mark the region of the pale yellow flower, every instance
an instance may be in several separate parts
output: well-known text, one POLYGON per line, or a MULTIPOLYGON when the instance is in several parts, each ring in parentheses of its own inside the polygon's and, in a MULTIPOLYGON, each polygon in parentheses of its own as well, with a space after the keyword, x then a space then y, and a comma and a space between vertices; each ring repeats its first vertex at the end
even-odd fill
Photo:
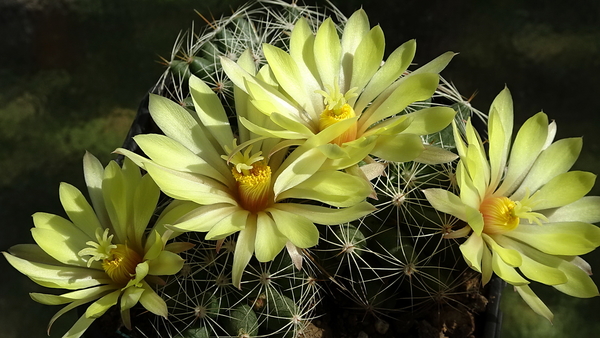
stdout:
POLYGON ((600 196, 585 196, 593 187, 596 176, 587 172, 569 170, 579 155, 582 145, 581 138, 565 139, 553 142, 556 131, 555 123, 548 124, 548 117, 543 113, 539 113, 527 120, 517 134, 515 141, 511 143, 513 128, 513 106, 510 92, 506 88, 495 99, 490 110, 488 129, 489 144, 487 154, 483 142, 469 121, 466 128, 466 144, 454 124, 454 134, 460 158, 457 169, 456 176, 460 192, 459 196, 442 189, 426 189, 425 195, 434 208, 465 221, 467 226, 445 236, 451 239, 470 235, 460 248, 467 263, 475 270, 481 272, 484 285, 489 281, 493 272, 513 286, 536 313, 552 320, 552 313, 528 286, 531 280, 550 285, 560 291, 572 296, 586 298, 598 295, 598 289, 590 277, 591 267, 579 256, 590 252, 600 245, 600 228, 590 223, 600 222, 600 196))
POLYGON ((167 317, 167 304, 158 296, 149 283, 162 282, 159 276, 176 274, 182 268, 184 261, 177 253, 191 247, 189 243, 166 243, 173 232, 166 230, 163 224, 179 217, 190 209, 183 203, 175 203, 168 207, 147 235, 147 227, 156 207, 160 191, 149 175, 141 176, 139 169, 128 158, 121 169, 113 160, 105 169, 93 155, 87 153, 84 158, 84 173, 92 205, 88 203, 82 193, 75 187, 66 183, 60 185, 60 200, 70 220, 54 215, 40 212, 33 215, 34 227, 31 231, 36 244, 24 244, 13 246, 4 255, 10 264, 38 284, 46 287, 72 290, 61 295, 32 293, 31 297, 38 302, 50 305, 68 304, 50 320, 49 328, 56 319, 68 311, 82 305, 93 302, 64 337, 73 338, 81 336, 94 320, 102 315, 111 307, 119 303, 123 323, 131 330, 129 309, 139 302, 149 311, 160 316, 167 317))
POLYGON ((455 159, 452 153, 424 145, 421 136, 437 132, 448 126, 456 113, 449 107, 434 106, 409 113, 403 112, 409 105, 430 99, 438 86, 439 74, 455 54, 448 52, 413 72, 407 72, 415 54, 416 44, 412 39, 399 47, 384 61, 385 41, 382 29, 378 26, 371 28, 366 14, 362 9, 355 12, 346 22, 341 39, 331 17, 322 23, 315 34, 305 19, 301 17, 293 26, 288 51, 269 44, 263 44, 263 51, 268 64, 256 72, 253 64, 248 65, 225 58, 221 59, 223 69, 237 87, 247 94, 252 105, 273 123, 268 126, 256 124, 242 116, 240 120, 249 130, 259 135, 291 140, 299 145, 321 134, 321 144, 310 144, 318 148, 321 156, 315 159, 316 164, 328 162, 332 167, 347 168, 370 156, 397 162, 417 160, 427 163, 441 163, 455 159))
MULTIPOLYGON (((179 231, 207 232, 206 240, 220 240, 239 232, 234 253, 232 279, 234 286, 241 287, 242 274, 253 255, 261 262, 271 261, 285 246, 293 258, 300 258, 299 249, 318 245, 319 231, 315 224, 333 225, 354 220, 373 211, 374 207, 364 200, 371 192, 369 181, 331 168, 323 168, 315 159, 319 153, 314 151, 302 152, 278 148, 279 140, 254 137, 244 126, 239 126, 240 143, 246 147, 239 146, 224 109, 215 93, 203 81, 192 75, 189 81, 191 95, 194 101, 195 112, 188 111, 173 101, 154 95, 150 96, 149 109, 153 119, 166 135, 149 134, 135 136, 135 141, 149 158, 143 157, 125 149, 117 150, 148 171, 164 193, 175 199, 194 202, 197 206, 188 214, 171 224, 170 228, 179 231)), ((250 116, 249 108, 240 104, 236 112, 241 116, 250 116)))

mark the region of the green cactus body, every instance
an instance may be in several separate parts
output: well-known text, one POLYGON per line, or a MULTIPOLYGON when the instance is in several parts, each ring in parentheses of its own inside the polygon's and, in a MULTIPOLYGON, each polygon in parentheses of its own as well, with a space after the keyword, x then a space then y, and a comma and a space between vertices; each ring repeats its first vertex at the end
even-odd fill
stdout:
MULTIPOLYGON (((302 271, 284 250, 269 264, 250 260, 240 291, 230 285, 230 277, 235 235, 229 238, 218 251, 213 243, 204 240, 201 235, 193 241, 196 246, 186 258, 189 263, 189 274, 170 281, 162 292, 172 298, 169 325, 185 329, 183 337, 204 337, 207 332, 211 335, 298 337, 323 308, 333 306, 376 317, 426 308, 438 300, 440 294, 459 281, 467 266, 456 262, 458 243, 443 239, 444 234, 462 226, 455 220, 442 218, 427 202, 421 190, 432 187, 455 188, 453 163, 431 164, 416 162, 387 162, 371 158, 358 165, 373 167, 371 180, 377 212, 351 223, 319 227, 321 238, 317 247, 302 251, 302 271), (176 289, 184 285, 187 290, 205 290, 190 295, 176 289)), ((304 18, 314 33, 329 15, 335 19, 337 32, 342 33, 348 19, 335 8, 321 9, 278 1, 259 1, 256 5, 244 7, 230 16, 215 21, 198 33, 192 30, 181 35, 176 42, 167 69, 156 86, 156 92, 177 102, 191 111, 195 109, 187 88, 190 74, 197 76, 219 95, 234 130, 238 122, 234 94, 243 95, 224 74, 220 61, 221 56, 236 62, 245 51, 255 64, 246 66, 272 76, 262 53, 262 43, 268 43, 288 51, 291 31, 299 17, 304 18)), ((455 123, 461 127, 472 114, 484 116, 463 99, 456 89, 443 79, 433 97, 410 105, 396 115, 418 112, 441 106, 450 106, 456 110, 455 123)), ((456 148, 451 126, 421 137, 423 143, 450 151, 456 148)))

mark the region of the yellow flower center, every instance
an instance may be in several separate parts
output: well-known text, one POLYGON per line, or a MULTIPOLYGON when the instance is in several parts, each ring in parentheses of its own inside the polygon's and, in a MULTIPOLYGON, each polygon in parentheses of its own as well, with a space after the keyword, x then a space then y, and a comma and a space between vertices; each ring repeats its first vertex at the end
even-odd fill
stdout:
POLYGON ((138 253, 127 246, 122 244, 117 244, 110 252, 110 257, 103 260, 102 265, 104 270, 115 283, 122 284, 127 284, 135 275, 137 265, 143 262, 142 258, 138 253))
POLYGON ((123 244, 112 244, 113 235, 109 235, 109 229, 103 229, 97 228, 95 234, 97 242, 89 241, 85 243, 90 246, 83 249, 77 254, 82 257, 92 256, 86 260, 89 268, 94 261, 102 261, 102 267, 107 274, 115 283, 123 285, 127 284, 135 275, 137 265, 143 262, 143 258, 134 250, 123 244))
POLYGON ((238 191, 238 201, 243 208, 254 213, 263 210, 269 205, 271 198, 271 169, 266 163, 261 151, 252 154, 252 146, 247 147, 245 151, 237 150, 237 140, 233 139, 233 148, 225 147, 227 155, 221 155, 222 158, 233 164, 232 175, 237 183, 238 191))
POLYGON ((269 204, 271 199, 271 168, 262 162, 255 162, 250 169, 245 169, 238 171, 236 167, 232 168, 232 173, 237 183, 239 202, 244 209, 253 212, 263 211, 269 204))
POLYGON ((515 229, 519 224, 520 220, 515 210, 518 205, 507 197, 487 197, 481 204, 479 210, 483 216, 484 222, 484 227, 483 232, 487 234, 500 234, 508 232, 515 229))
MULTIPOLYGON (((336 80, 335 82, 334 89, 327 85, 328 92, 317 90, 316 92, 322 95, 324 98, 325 109, 321 114, 319 120, 319 130, 321 131, 330 126, 338 122, 355 117, 356 115, 354 110, 351 105, 346 102, 359 94, 353 92, 357 89, 352 87, 349 91, 342 95, 336 80)), ((357 131, 357 124, 353 123, 349 128, 333 140, 330 142, 341 146, 342 144, 356 139, 357 131)))

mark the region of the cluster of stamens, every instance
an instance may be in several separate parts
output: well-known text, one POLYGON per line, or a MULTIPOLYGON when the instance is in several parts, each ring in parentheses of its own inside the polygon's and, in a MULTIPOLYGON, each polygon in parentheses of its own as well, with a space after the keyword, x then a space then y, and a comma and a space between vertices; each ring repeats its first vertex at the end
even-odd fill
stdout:
MULTIPOLYGON (((325 110, 320 114, 319 125, 319 130, 323 130, 328 127, 338 122, 355 117, 356 115, 354 110, 348 102, 351 99, 359 95, 355 93, 357 88, 352 88, 342 95, 336 80, 333 88, 330 86, 326 86, 328 92, 317 90, 316 93, 321 94, 324 98, 325 110)), ((333 140, 330 142, 339 145, 356 139, 357 131, 357 124, 355 123, 333 140)))
POLYGON ((479 208, 484 220, 484 227, 483 232, 487 234, 502 234, 513 230, 519 225, 522 218, 528 220, 530 224, 534 222, 541 226, 542 221, 547 221, 546 217, 540 213, 532 212, 529 196, 520 201, 513 201, 506 196, 496 197, 490 196, 483 200, 479 208))
MULTIPOLYGON (((258 212, 264 210, 269 204, 271 200, 271 168, 266 164, 261 151, 251 155, 252 146, 249 146, 245 152, 237 152, 232 155, 232 150, 227 147, 225 149, 229 155, 222 155, 222 158, 227 160, 233 164, 232 174, 237 184, 238 192, 238 201, 243 208, 252 212, 258 212)), ((233 149, 236 149, 236 140, 233 141, 233 149)))
POLYGON ((78 255, 82 257, 87 256, 92 256, 86 260, 89 268, 94 261, 102 261, 102 267, 109 277, 116 283, 122 285, 126 284, 135 277, 136 269, 137 265, 143 262, 142 257, 134 250, 124 244, 112 244, 113 235, 109 235, 109 229, 102 231, 99 227, 96 231, 96 236, 97 242, 91 241, 85 243, 90 246, 78 252, 78 255))

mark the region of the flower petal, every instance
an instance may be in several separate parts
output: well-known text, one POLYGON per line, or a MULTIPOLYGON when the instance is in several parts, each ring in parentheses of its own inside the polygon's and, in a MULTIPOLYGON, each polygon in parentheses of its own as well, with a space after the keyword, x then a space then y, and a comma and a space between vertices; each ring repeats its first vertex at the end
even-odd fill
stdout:
POLYGON ((70 292, 60 295, 49 294, 35 293, 30 293, 31 298, 35 301, 42 304, 49 305, 59 305, 69 303, 78 300, 94 298, 94 297, 98 298, 107 293, 109 291, 117 288, 113 285, 103 285, 70 292))
POLYGON ((549 309, 539 298, 531 289, 528 285, 523 285, 521 286, 515 286, 515 289, 523 299, 530 307, 535 313, 544 317, 552 323, 553 318, 553 314, 549 309))
MULTIPOLYGON (((156 221, 154 225, 150 230, 152 232, 156 231, 161 237, 167 229, 165 225, 174 224, 181 218, 185 215, 189 213, 193 210, 198 208, 198 204, 193 202, 185 201, 174 200, 165 208, 156 221)), ((181 232, 171 229, 172 233, 169 239, 177 237, 181 232)))
POLYGON ((164 275, 173 275, 179 272, 183 266, 185 260, 178 255, 172 252, 162 250, 158 257, 148 262, 149 268, 148 274, 157 276, 164 275))
POLYGON ((169 196, 176 199, 193 201, 199 204, 210 204, 221 203, 238 204, 235 200, 227 191, 226 187, 208 177, 176 171, 150 163, 148 163, 145 168, 163 192, 169 196))
POLYGON ((277 47, 267 44, 263 44, 263 52, 268 63, 276 78, 278 83, 287 94, 302 107, 307 111, 316 112, 317 107, 313 107, 313 103, 311 97, 317 95, 313 92, 307 92, 307 88, 304 83, 304 78, 301 74, 300 70, 293 58, 288 53, 277 47))
POLYGON ((248 217, 250 213, 248 210, 239 209, 231 213, 214 225, 210 231, 206 235, 206 240, 216 240, 224 238, 230 235, 243 229, 246 225, 248 217))
POLYGON ((463 139, 463 133, 461 129, 463 127, 458 127, 455 120, 452 121, 453 136, 455 144, 455 146, 459 156, 461 159, 466 158, 466 152, 467 146, 463 139))
POLYGON ((320 82, 316 79, 320 79, 319 78, 314 57, 314 41, 315 37, 305 18, 301 17, 294 25, 290 39, 290 43, 289 52, 292 58, 296 63, 303 78, 306 93, 312 93, 309 97, 312 101, 312 106, 314 110, 310 110, 306 111, 310 114, 312 119, 318 119, 320 113, 325 109, 321 95, 315 95, 315 91, 322 89, 320 82))
POLYGON ((102 180, 104 176, 104 168, 98 159, 90 153, 86 151, 83 160, 83 166, 85 181, 88 188, 88 192, 95 212, 100 222, 104 228, 108 228, 110 225, 109 217, 105 207, 102 190, 102 180))
POLYGON ((484 286, 490 281, 493 274, 492 259, 492 253, 487 246, 483 245, 483 251, 481 265, 481 269, 482 277, 481 275, 482 285, 484 286))
POLYGON ((464 204, 468 206, 474 210, 478 210, 480 206, 482 200, 479 192, 475 186, 468 173, 462 160, 458 162, 456 172, 456 177, 458 184, 460 188, 460 197, 464 204))
POLYGON ((259 262, 265 262, 273 260, 276 255, 281 252, 287 241, 287 239, 281 234, 272 218, 264 212, 259 212, 257 215, 257 230, 255 242, 255 255, 259 262))
MULTIPOLYGON (((256 124, 243 117, 239 117, 239 122, 240 120, 242 126, 248 131, 261 136, 275 138, 279 138, 291 140, 298 139, 306 139, 306 134, 298 132, 294 130, 309 129, 300 127, 301 123, 291 120, 295 124, 292 130, 279 130, 269 129, 256 124)), ((270 107, 271 104, 264 101, 252 101, 260 106, 264 103, 270 107)))
POLYGON ((515 268, 507 264, 500 256, 497 252, 492 250, 492 263, 493 271, 501 278, 507 282, 512 285, 518 286, 530 283, 518 273, 515 268))
POLYGON ((599 295, 598 289, 594 282, 586 272, 570 262, 563 260, 558 268, 565 274, 568 280, 567 282, 563 284, 553 285, 553 287, 562 292, 571 296, 581 298, 591 298, 599 295))
POLYGON ((435 91, 439 81, 439 75, 430 73, 424 73, 404 78, 394 91, 386 97, 379 96, 370 107, 366 109, 359 119, 358 130, 359 135, 363 133, 373 124, 377 122, 400 112, 406 108, 410 104, 417 101, 421 101, 430 98, 435 91))
MULTIPOLYGON (((201 174, 214 179, 226 185, 231 185, 234 179, 229 175, 224 175, 203 159, 195 154, 180 143, 170 138, 163 135, 151 134, 136 135, 134 139, 145 154, 157 164, 171 169, 184 172, 201 174)), ((124 152, 124 155, 128 156, 128 152, 124 152)))
POLYGON ((274 190, 275 196, 277 196, 300 184, 312 176, 326 160, 326 157, 317 149, 313 148, 300 155, 300 156, 279 173, 275 173, 276 179, 273 190, 274 190))
POLYGON ((584 197, 574 202, 558 208, 544 211, 543 213, 547 216, 550 223, 575 221, 579 222, 594 223, 600 222, 600 196, 584 196, 584 197))
POLYGON ((181 231, 189 231, 208 232, 220 221, 240 208, 229 204, 217 203, 219 204, 215 204, 204 206, 198 206, 180 218, 175 220, 167 227, 170 229, 175 229, 181 231))
MULTIPOLYGON (((134 192, 142 177, 140 169, 133 161, 128 158, 124 158, 123 162, 120 169, 123 174, 124 180, 124 186, 122 187, 125 192, 127 203, 127 209, 132 211, 133 205, 133 198, 134 192)), ((108 164, 112 163, 117 161, 112 161, 108 164)))
POLYGON ((121 298, 121 311, 126 310, 124 309, 129 309, 138 303, 139 300, 144 291, 144 289, 143 288, 133 287, 129 287, 124 290, 122 295, 121 298))
POLYGON ((535 281, 549 285, 561 284, 567 282, 567 277, 558 267, 562 264, 564 260, 558 257, 544 253, 527 245, 504 236, 494 236, 500 245, 515 249, 522 253, 522 263, 519 268, 520 270, 526 277, 535 281))
POLYGON ((511 142, 513 125, 513 101, 509 90, 505 87, 496 97, 492 103, 490 108, 488 125, 489 145, 489 153, 491 176, 490 187, 496 188, 505 172, 505 168, 508 157, 511 142))
POLYGON ((412 122, 412 116, 409 114, 405 114, 403 115, 398 115, 385 120, 378 123, 374 126, 361 135, 364 137, 366 136, 377 135, 395 135, 401 133, 409 127, 412 122))
POLYGON ((295 245, 300 248, 308 248, 314 246, 318 243, 319 236, 319 232, 317 228, 308 218, 281 210, 276 208, 269 208, 265 210, 271 215, 279 232, 295 245))
POLYGON ((281 127, 285 130, 294 132, 304 136, 304 139, 314 135, 310 129, 305 125, 287 117, 284 115, 280 114, 275 111, 273 111, 270 116, 271 121, 272 121, 276 124, 281 127))
POLYGON ((537 261, 532 259, 525 255, 523 255, 523 263, 519 268, 522 273, 528 278, 535 281, 548 285, 558 285, 567 282, 567 278, 565 274, 558 269, 541 263, 537 261))
POLYGON ((446 68, 449 63, 458 53, 448 51, 442 54, 426 64, 411 72, 408 76, 412 76, 417 74, 430 73, 438 74, 446 68))
POLYGON ((483 252, 485 245, 481 236, 474 233, 463 243, 459 246, 460 250, 462 253, 465 260, 470 267, 479 272, 482 272, 481 262, 482 263, 483 252))
POLYGON ((61 202, 65 211, 73 223, 91 239, 95 239, 95 233, 96 229, 101 227, 100 223, 94 211, 83 195, 78 189, 71 185, 64 182, 60 184, 59 190, 59 194, 61 202))
POLYGON ((192 74, 189 79, 189 84, 190 94, 193 100, 196 114, 202 123, 210 133, 222 147, 231 145, 233 141, 233 135, 229 121, 222 104, 219 98, 213 90, 203 81, 192 74))
POLYGON ((108 309, 117 303, 118 299, 122 292, 120 289, 118 289, 102 297, 93 303, 87 308, 85 313, 86 317, 91 318, 97 318, 104 314, 108 309))
MULTIPOLYGON (((369 19, 366 13, 362 8, 354 12, 348 19, 344 28, 341 41, 342 55, 353 55, 366 34, 368 34, 370 29, 369 19)), ((343 59, 343 68, 351 68, 352 63, 350 59, 349 67, 343 59)), ((346 91, 350 88, 346 88, 344 90, 346 91)))
POLYGON ((518 132, 512 147, 508 163, 507 171, 504 179, 501 185, 496 192, 496 195, 510 195, 516 190, 526 176, 534 162, 543 149, 548 133, 548 119, 546 114, 542 113, 538 113, 525 122, 518 132))
POLYGON ((521 254, 517 251, 509 248, 505 248, 501 246, 491 237, 484 233, 481 235, 490 248, 493 254, 497 254, 505 263, 512 267, 519 267, 522 263, 522 258, 521 254))
POLYGON ((305 217, 314 223, 326 225, 335 225, 350 222, 368 214, 376 210, 369 202, 361 202, 351 207, 338 209, 307 204, 293 203, 277 203, 271 207, 277 209, 305 217))
POLYGON ((165 251, 169 251, 177 254, 188 250, 194 247, 195 245, 194 243, 186 242, 172 242, 165 245, 165 251))
POLYGON ((87 260, 78 255, 79 251, 87 247, 86 243, 89 239, 88 237, 77 229, 73 229, 78 232, 70 231, 70 236, 66 236, 54 230, 39 228, 33 228, 31 231, 33 237, 36 242, 44 251, 57 260, 64 264, 87 267, 87 260))
POLYGON ((314 43, 314 51, 317 69, 323 86, 329 85, 333 87, 334 81, 340 81, 340 76, 339 72, 341 67, 340 61, 341 59, 341 45, 336 28, 336 27, 331 18, 327 18, 320 26, 317 32, 314 43))
POLYGON ((571 171, 556 176, 552 179, 539 190, 531 196, 531 203, 534 211, 565 206, 578 200, 587 194, 594 186, 596 175, 588 172, 576 171, 571 171))
POLYGON ((364 109, 371 102, 405 72, 412 61, 414 57, 416 49, 416 43, 414 39, 406 42, 392 52, 383 65, 373 76, 358 99, 354 107, 356 113, 360 114, 364 109))
POLYGON ((95 320, 97 318, 88 318, 85 314, 80 317, 72 327, 64 334, 62 338, 77 338, 81 337, 84 333, 95 320))
POLYGON ((18 244, 9 248, 9 253, 15 256, 28 261, 47 264, 52 265, 61 265, 61 263, 49 255, 41 248, 36 244, 18 244))
POLYGON ((253 105, 257 108, 264 114, 268 116, 274 111, 276 111, 281 114, 300 123, 307 123, 302 118, 304 108, 299 106, 288 98, 284 93, 277 91, 275 87, 265 83, 257 78, 253 78, 253 80, 246 79, 245 84, 245 88, 252 99, 252 103, 257 102, 268 102, 271 104, 259 104, 253 105))
POLYGON ((466 159, 462 159, 468 172, 472 184, 477 194, 479 201, 482 201, 487 192, 490 175, 490 171, 489 164, 485 156, 485 151, 481 145, 477 145, 473 143, 469 143, 467 149, 466 159))
POLYGON ((127 226, 130 220, 130 213, 128 208, 127 193, 125 188, 126 184, 125 178, 121 169, 116 162, 111 161, 105 169, 104 176, 102 183, 102 190, 104 197, 105 204, 111 223, 111 228, 114 232, 115 242, 119 243, 123 243, 127 242, 127 226))
POLYGON ((519 188, 510 198, 513 200, 520 200, 524 198, 526 194, 535 192, 545 184, 558 175, 566 172, 570 169, 577 159, 580 153, 582 146, 582 138, 570 138, 560 140, 552 144, 542 152, 534 164, 519 188))
POLYGON ((426 145, 425 143, 423 151, 418 157, 413 160, 416 162, 426 164, 433 165, 452 162, 458 158, 458 155, 452 152, 436 146, 426 145))
POLYGON ((143 282, 142 285, 144 291, 138 302, 146 309, 156 315, 161 316, 166 319, 168 314, 167 306, 165 302, 147 283, 143 282))
POLYGON ((301 270, 303 261, 303 258, 302 251, 290 241, 287 241, 285 245, 289 256, 291 260, 293 265, 299 270, 301 270))
POLYGON ((41 263, 32 262, 16 257, 5 252, 2 252, 6 259, 13 267, 39 284, 43 286, 54 288, 61 288, 73 290, 90 287, 98 285, 111 283, 112 281, 104 271, 84 268, 80 267, 62 266, 58 266, 41 263))
POLYGON ((145 245, 144 251, 145 253, 143 259, 145 264, 147 264, 146 261, 156 259, 160 254, 164 248, 164 243, 161 237, 155 232, 151 232, 147 238, 145 245))
POLYGON ((484 220, 482 215, 478 210, 471 207, 467 205, 465 205, 466 214, 467 222, 476 234, 481 235, 482 232, 484 227, 484 220))
MULTIPOLYGON (((342 150, 345 154, 344 156, 337 158, 334 156, 326 161, 321 168, 321 170, 336 170, 343 169, 347 171, 352 167, 358 164, 359 162, 368 157, 375 145, 376 137, 372 136, 373 137, 362 137, 353 141, 347 142, 343 144, 342 150)), ((318 147, 319 150, 323 151, 325 147, 318 147)))
POLYGON ((120 307, 121 317, 124 326, 131 330, 132 326, 131 321, 129 309, 136 305, 144 292, 144 288, 130 287, 125 289, 121 297, 120 307))
MULTIPOLYGON (((145 261, 143 262, 138 264, 135 268, 135 273, 134 278, 129 281, 126 285, 126 286, 121 289, 122 290, 132 287, 140 287, 141 284, 146 283, 142 280, 144 280, 148 274, 149 267, 148 262, 149 261, 145 261)), ((156 257, 152 257, 149 259, 153 259, 156 257)))
POLYGON ((402 133, 393 136, 385 135, 380 135, 377 139, 375 146, 369 153, 373 155, 388 161, 399 162, 406 162, 411 161, 418 157, 423 152, 424 148, 423 142, 418 135, 402 133))
POLYGON ((412 122, 404 132, 419 135, 429 135, 440 131, 447 127, 453 120, 456 113, 451 107, 431 107, 416 111, 407 115, 412 117, 412 122))
POLYGON ((149 110, 152 118, 164 133, 168 137, 175 140, 191 151, 195 154, 203 159, 220 172, 227 172, 228 168, 220 157, 221 153, 214 148, 213 144, 207 136, 206 130, 192 117, 188 111, 178 104, 166 98, 154 94, 150 94, 149 103, 149 110))
POLYGON ((128 237, 129 241, 134 241, 140 250, 143 244, 142 242, 143 236, 153 215, 160 196, 160 191, 158 187, 152 179, 150 175, 144 175, 138 184, 134 193, 133 200, 133 222, 128 228, 133 232, 128 237))
POLYGON ((235 249, 234 254, 232 270, 232 281, 233 285, 241 289, 241 281, 243 273, 254 252, 255 246, 255 241, 257 230, 256 215, 250 215, 245 228, 239 232, 235 249))
POLYGON ((512 231, 505 233, 504 236, 523 242, 543 252, 553 255, 579 255, 587 253, 593 250, 600 245, 600 228, 592 224, 581 222, 566 222, 562 223, 555 223, 539 225, 534 225, 522 224, 512 231))
MULTIPOLYGON (((353 54, 352 58, 347 58, 345 53, 344 62, 351 60, 351 79, 348 78, 348 74, 344 74, 344 83, 348 86, 342 89, 346 91, 352 88, 357 88, 357 92, 361 92, 379 68, 382 62, 385 49, 385 41, 384 34, 380 26, 375 26, 365 35, 361 38, 360 42, 353 54)), ((348 69, 346 63, 343 68, 348 69)))
POLYGON ((588 275, 592 275, 592 270, 590 264, 579 256, 566 256, 568 257, 563 257, 565 260, 572 264, 573 264, 578 267, 582 270, 588 275))
POLYGON ((430 204, 437 210, 454 216, 461 220, 465 221, 467 220, 466 215, 465 205, 458 196, 449 191, 444 189, 434 188, 423 190, 424 195, 430 204))
MULTIPOLYGON (((53 315, 49 322, 47 331, 49 336, 52 325, 54 322, 64 314, 79 306, 84 305, 98 298, 87 299, 77 300, 70 303, 62 308, 53 315)), ((77 324, 77 323, 70 329, 75 331, 75 335, 71 337, 79 337, 87 327, 87 325, 81 332, 77 329, 73 329, 77 324)), ((85 313, 81 318, 86 318, 85 313)), ((92 321, 95 319, 91 319, 92 321)), ((63 336, 64 337, 67 335, 63 336)))
POLYGON ((361 178, 338 171, 323 171, 316 173, 309 178, 295 187, 280 194, 276 197, 276 201, 280 201, 289 198, 309 199, 322 202, 337 207, 347 207, 352 206, 364 200, 371 192, 371 187, 370 183, 361 178))

